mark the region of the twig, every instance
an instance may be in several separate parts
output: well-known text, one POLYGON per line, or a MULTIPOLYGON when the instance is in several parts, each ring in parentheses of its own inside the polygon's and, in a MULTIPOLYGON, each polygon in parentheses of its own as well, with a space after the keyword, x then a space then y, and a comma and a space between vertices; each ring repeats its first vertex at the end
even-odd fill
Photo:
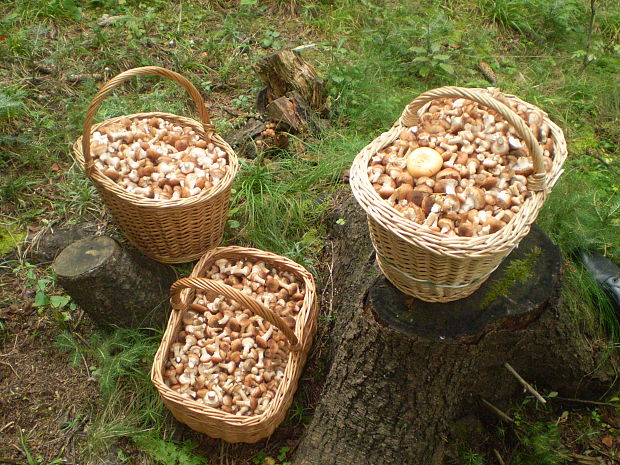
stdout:
POLYGON ((11 364, 7 362, 1 361, 0 360, 0 364, 6 365, 9 366, 17 378, 20 379, 20 377, 19 375, 11 364))
POLYGON ((493 449, 494 452, 500 464, 501 465, 506 465, 506 464, 501 455, 497 449, 493 449))
POLYGON ((177 32, 180 32, 181 25, 182 19, 182 0, 180 0, 179 5, 179 14, 177 28, 177 32))
POLYGON ((595 8, 595 0, 590 0, 590 17, 588 29, 588 34, 586 43, 585 48, 585 52, 583 62, 584 69, 588 63, 588 58, 591 42, 594 24, 595 14, 596 13, 595 8))
POLYGON ((495 406, 485 399, 481 398, 482 402, 488 407, 497 415, 502 419, 506 421, 515 424, 514 420, 501 410, 495 406))
POLYGON ((529 383, 524 380, 508 362, 505 362, 504 366, 524 387, 524 388, 537 398, 541 403, 546 404, 547 402, 529 383))
POLYGON ((600 463, 600 457, 594 457, 582 455, 580 454, 579 454, 574 453, 570 454, 571 458, 577 461, 581 464, 588 465, 596 465, 600 463))
POLYGON ((0 433, 2 432, 11 426, 16 422, 12 421, 8 423, 5 426, 0 429, 0 433))
POLYGON ((609 407, 614 408, 618 408, 618 405, 606 402, 602 402, 586 400, 556 396, 557 397, 553 397, 553 399, 566 401, 571 402, 593 405, 609 407))

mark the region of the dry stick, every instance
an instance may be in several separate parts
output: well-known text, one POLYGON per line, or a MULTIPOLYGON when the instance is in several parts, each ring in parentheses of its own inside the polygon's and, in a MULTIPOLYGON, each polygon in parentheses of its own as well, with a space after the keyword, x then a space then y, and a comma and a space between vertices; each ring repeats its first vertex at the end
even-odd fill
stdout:
POLYGON ((500 464, 501 465, 506 465, 506 464, 502 457, 497 449, 493 449, 494 452, 500 464))
POLYGON ((547 403, 546 399, 545 399, 528 383, 524 380, 507 361, 504 365, 508 370, 524 387, 528 391, 538 399, 542 403, 547 403))
POLYGON ((485 399, 481 398, 482 402, 488 407, 497 415, 502 419, 511 423, 514 423, 514 420, 501 410, 495 406, 485 399))
POLYGON ((618 408, 618 405, 616 404, 611 403, 607 402, 602 402, 586 400, 556 396, 553 399, 566 401, 571 402, 587 404, 592 405, 603 406, 607 407, 618 408))

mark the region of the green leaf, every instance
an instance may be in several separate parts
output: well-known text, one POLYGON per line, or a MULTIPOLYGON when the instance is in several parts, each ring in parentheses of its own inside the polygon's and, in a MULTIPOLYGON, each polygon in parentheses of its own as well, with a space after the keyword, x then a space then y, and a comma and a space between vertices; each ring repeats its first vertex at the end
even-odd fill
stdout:
POLYGON ((273 41, 272 39, 268 38, 261 40, 261 44, 264 48, 268 48, 272 45, 273 41))
POLYGON ((232 229, 238 229, 240 226, 240 222, 236 220, 229 220, 228 222, 228 226, 232 229))
POLYGON ((420 56, 413 59, 413 63, 428 62, 430 61, 428 57, 424 56, 420 56))
POLYGON ((241 0, 240 2, 240 6, 255 6, 258 2, 258 0, 241 0))
POLYGON ((45 290, 47 286, 51 281, 51 279, 39 279, 37 282, 36 286, 38 290, 43 291, 45 290))
POLYGON ((446 63, 440 63, 437 65, 447 73, 451 75, 455 74, 454 73, 454 70, 452 66, 446 63))
POLYGON ((425 77, 430 73, 431 69, 429 66, 421 66, 419 70, 419 72, 420 76, 425 77))
POLYGON ((348 221, 343 218, 339 218, 338 220, 337 218, 336 224, 341 225, 343 225, 347 223, 347 222, 348 221))
POLYGON ((450 59, 450 55, 440 54, 439 55, 435 55, 434 58, 441 61, 446 61, 450 59))
POLYGON ((440 44, 438 43, 432 43, 430 47, 430 50, 434 53, 440 50, 440 44))
POLYGON ((49 297, 43 291, 39 290, 36 292, 35 299, 33 305, 34 307, 38 307, 47 305, 49 302, 49 297))
POLYGON ((64 307, 68 304, 70 300, 70 296, 60 296, 54 295, 49 298, 50 304, 55 308, 60 308, 64 307))
POLYGON ((425 54, 426 52, 426 50, 424 48, 420 47, 411 47, 410 50, 415 53, 418 54, 425 54))

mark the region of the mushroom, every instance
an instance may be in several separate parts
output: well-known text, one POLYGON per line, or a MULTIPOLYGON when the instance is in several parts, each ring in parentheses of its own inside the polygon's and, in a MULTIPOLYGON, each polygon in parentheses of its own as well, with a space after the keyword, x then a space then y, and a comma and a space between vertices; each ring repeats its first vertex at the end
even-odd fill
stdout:
POLYGON ((443 157, 436 150, 426 147, 419 147, 412 151, 407 158, 407 169, 410 175, 415 178, 422 176, 431 176, 439 172, 443 163, 443 157))

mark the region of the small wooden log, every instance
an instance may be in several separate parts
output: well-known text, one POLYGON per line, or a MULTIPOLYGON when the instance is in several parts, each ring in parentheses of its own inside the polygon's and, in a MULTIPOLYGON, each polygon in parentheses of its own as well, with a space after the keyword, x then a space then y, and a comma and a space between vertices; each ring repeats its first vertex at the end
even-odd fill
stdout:
POLYGON ((117 325, 123 327, 161 327, 167 319, 169 307, 169 290, 176 277, 173 269, 143 256, 136 251, 123 248, 110 237, 99 236, 86 238, 73 243, 64 249, 58 256, 52 266, 58 277, 58 281, 77 304, 99 325, 117 325))
POLYGON ((286 95, 290 92, 295 91, 307 102, 310 108, 318 114, 323 113, 326 109, 326 93, 323 80, 319 78, 314 68, 302 58, 300 54, 292 50, 282 50, 267 57, 255 65, 255 70, 267 86, 265 98, 269 103, 286 95))
POLYGON ((315 133, 321 131, 321 122, 318 116, 308 105, 308 104, 298 92, 290 92, 285 96, 281 97, 273 101, 267 105, 267 114, 270 119, 280 125, 284 124, 290 131, 302 133, 315 133))

